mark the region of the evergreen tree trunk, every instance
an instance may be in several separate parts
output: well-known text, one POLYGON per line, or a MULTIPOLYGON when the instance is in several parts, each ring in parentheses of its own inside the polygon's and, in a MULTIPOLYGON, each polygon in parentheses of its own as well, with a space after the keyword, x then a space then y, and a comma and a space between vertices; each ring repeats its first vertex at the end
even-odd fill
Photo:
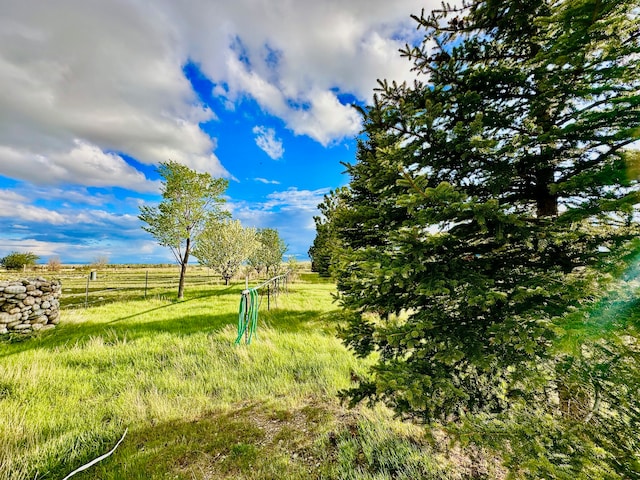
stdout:
POLYGON ((553 182, 553 176, 554 172, 552 168, 545 168, 538 171, 536 177, 536 183, 535 196, 538 218, 547 217, 558 216, 558 196, 551 194, 550 187, 553 182))

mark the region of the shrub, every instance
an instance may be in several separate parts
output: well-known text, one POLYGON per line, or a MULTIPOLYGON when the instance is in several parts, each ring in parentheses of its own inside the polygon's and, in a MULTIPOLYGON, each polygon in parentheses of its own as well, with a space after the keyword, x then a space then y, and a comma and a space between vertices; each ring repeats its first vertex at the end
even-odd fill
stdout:
POLYGON ((109 263, 109 258, 106 256, 98 256, 93 259, 93 260, 90 266, 92 268, 90 269, 100 270, 106 268, 106 267, 109 263))
POLYGON ((25 267, 34 265, 39 258, 40 257, 32 252, 12 252, 0 260, 0 264, 4 267, 9 270, 17 270, 25 268, 25 267))
POLYGON ((61 270, 62 265, 59 257, 55 256, 57 257, 51 257, 48 261, 48 270, 53 272, 57 272, 61 270))

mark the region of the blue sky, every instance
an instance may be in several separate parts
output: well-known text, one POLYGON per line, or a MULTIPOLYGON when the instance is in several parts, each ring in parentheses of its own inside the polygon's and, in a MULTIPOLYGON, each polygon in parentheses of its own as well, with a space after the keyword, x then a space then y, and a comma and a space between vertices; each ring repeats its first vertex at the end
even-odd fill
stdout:
POLYGON ((361 119, 351 105, 369 103, 378 78, 413 80, 409 62, 398 55, 398 48, 421 38, 409 16, 438 2, 407 0, 387 2, 381 0, 269 2, 254 1, 158 0, 148 4, 131 0, 105 2, 97 0, 23 1, 0 0, 0 191, 0 257, 12 251, 33 251, 45 262, 54 255, 64 263, 88 263, 105 256, 113 263, 171 263, 171 253, 140 228, 139 205, 159 202, 158 162, 170 159, 229 180, 226 208, 246 226, 278 228, 292 255, 304 260, 315 235, 312 218, 324 194, 348 182, 340 162, 354 162, 361 119))

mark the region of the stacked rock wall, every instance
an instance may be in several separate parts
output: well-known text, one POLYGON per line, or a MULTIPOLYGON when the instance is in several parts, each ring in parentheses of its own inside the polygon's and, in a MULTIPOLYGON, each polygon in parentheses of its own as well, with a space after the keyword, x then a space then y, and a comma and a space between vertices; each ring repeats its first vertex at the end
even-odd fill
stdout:
POLYGON ((60 307, 59 300, 61 293, 61 285, 59 281, 48 281, 42 278, 26 279, 12 281, 0 281, 0 334, 15 332, 27 333, 34 331, 53 328, 59 323, 60 315, 59 311, 60 307))

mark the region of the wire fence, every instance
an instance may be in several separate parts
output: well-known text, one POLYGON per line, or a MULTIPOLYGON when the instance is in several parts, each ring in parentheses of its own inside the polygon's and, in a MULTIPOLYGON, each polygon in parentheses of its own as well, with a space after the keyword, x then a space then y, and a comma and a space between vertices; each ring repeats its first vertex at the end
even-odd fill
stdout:
MULTIPOLYGON (((2 278, 19 278, 39 276, 60 280, 62 287, 60 306, 61 310, 82 308, 121 301, 147 299, 174 299, 177 294, 180 272, 178 266, 136 267, 116 266, 97 270, 86 267, 67 268, 54 272, 37 271, 25 272, 2 272, 2 278)), ((185 290, 203 288, 207 286, 224 285, 224 280, 211 269, 201 266, 190 266, 185 279, 185 290)), ((270 280, 256 287, 265 298, 268 310, 272 301, 277 301, 279 290, 287 288, 287 280, 292 281, 299 276, 297 272, 288 271, 285 276, 278 276, 276 281, 270 280)), ((246 275, 250 276, 250 282, 261 282, 259 275, 244 270, 235 281, 245 281, 246 275)))
MULTIPOLYGON (((57 275, 62 284, 61 309, 83 308, 110 302, 151 298, 167 298, 177 293, 179 278, 179 270, 174 271, 147 269, 149 270, 84 272, 57 275)), ((222 280, 211 271, 199 269, 188 273, 185 279, 185 289, 219 284, 222 280)))

